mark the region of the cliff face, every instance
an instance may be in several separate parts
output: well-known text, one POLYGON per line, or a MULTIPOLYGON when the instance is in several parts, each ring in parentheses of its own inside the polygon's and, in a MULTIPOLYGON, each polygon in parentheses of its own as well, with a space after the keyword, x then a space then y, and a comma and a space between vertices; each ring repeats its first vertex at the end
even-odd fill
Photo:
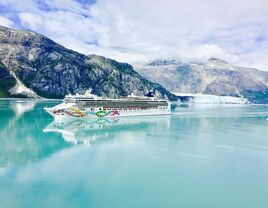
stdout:
POLYGON ((183 63, 176 60, 156 60, 150 63, 138 64, 136 65, 135 69, 146 78, 152 81, 157 82, 164 86, 168 90, 175 93, 198 93, 218 95, 229 96, 244 97, 255 103, 268 103, 268 72, 261 71, 254 69, 234 66, 224 61, 215 58, 211 58, 206 62, 202 63, 196 62, 183 63))
POLYGON ((16 30, 0 26, 0 60, 5 66, 21 84, 31 92, 31 97, 38 96, 49 98, 63 98, 66 94, 83 93, 88 89, 92 88, 94 94, 101 96, 111 97, 116 98, 122 95, 127 95, 133 93, 137 95, 144 95, 153 89, 158 97, 167 97, 173 101, 177 98, 160 85, 151 82, 145 79, 135 71, 131 65, 114 61, 101 56, 91 55, 87 56, 65 48, 44 36, 28 31, 16 30))
POLYGON ((16 85, 16 81, 13 76, 9 73, 8 69, 0 62, 0 98, 6 97, 10 97, 12 96, 10 92, 9 91, 16 85))

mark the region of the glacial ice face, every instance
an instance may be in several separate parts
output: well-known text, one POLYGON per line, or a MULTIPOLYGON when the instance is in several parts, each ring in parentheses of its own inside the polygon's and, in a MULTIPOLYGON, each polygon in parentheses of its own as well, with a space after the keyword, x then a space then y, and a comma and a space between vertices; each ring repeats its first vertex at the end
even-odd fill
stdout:
POLYGON ((180 93, 176 93, 177 96, 185 98, 187 97, 188 98, 186 103, 193 104, 246 104, 250 102, 247 99, 239 97, 225 96, 220 96, 205 94, 190 94, 180 93))

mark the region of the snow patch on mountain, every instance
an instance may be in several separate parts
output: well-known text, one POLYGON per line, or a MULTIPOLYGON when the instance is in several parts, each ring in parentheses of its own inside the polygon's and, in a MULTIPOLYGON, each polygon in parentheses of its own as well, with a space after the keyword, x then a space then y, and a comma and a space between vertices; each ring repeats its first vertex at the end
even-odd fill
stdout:
POLYGON ((39 96, 33 91, 25 86, 16 75, 16 74, 11 71, 10 70, 10 74, 15 78, 16 82, 17 82, 15 86, 8 91, 12 94, 10 95, 24 95, 30 98, 40 98, 40 96, 39 96))

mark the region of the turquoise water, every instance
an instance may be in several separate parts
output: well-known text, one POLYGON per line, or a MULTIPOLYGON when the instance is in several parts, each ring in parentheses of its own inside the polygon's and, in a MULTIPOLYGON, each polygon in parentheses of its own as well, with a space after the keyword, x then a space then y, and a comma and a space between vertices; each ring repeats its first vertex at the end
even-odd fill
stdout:
POLYGON ((129 118, 110 120, 78 120, 70 122, 65 121, 60 123, 53 122, 52 118, 41 109, 46 106, 54 106, 55 102, 13 101, 0 101, 0 208, 19 207, 55 207, 142 208, 182 207, 187 208, 268 208, 268 106, 207 106, 185 107, 176 108, 172 116, 129 118))

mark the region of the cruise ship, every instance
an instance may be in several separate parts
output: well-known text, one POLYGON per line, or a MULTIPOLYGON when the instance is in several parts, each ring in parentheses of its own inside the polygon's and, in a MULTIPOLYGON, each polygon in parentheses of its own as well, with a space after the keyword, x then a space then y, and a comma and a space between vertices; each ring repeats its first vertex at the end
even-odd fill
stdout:
POLYGON ((91 93, 91 90, 89 90, 83 95, 67 95, 64 99, 63 103, 50 108, 44 108, 48 113, 56 119, 59 120, 70 118, 84 118, 117 117, 134 116, 157 115, 164 115, 171 114, 171 104, 166 100, 156 98, 151 95, 153 94, 149 92, 147 96, 139 96, 131 95, 123 97, 116 99, 105 98, 97 96, 91 93))

